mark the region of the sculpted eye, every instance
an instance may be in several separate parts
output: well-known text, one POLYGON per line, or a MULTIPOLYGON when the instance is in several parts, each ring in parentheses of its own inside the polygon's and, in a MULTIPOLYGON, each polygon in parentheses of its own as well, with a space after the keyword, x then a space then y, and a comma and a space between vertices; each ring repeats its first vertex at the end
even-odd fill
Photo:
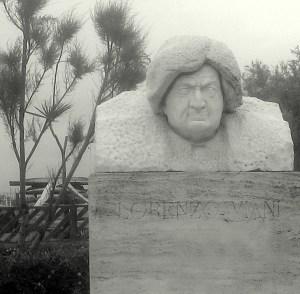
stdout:
POLYGON ((215 90, 213 91, 217 90, 217 87, 215 85, 211 84, 209 85, 208 85, 204 88, 207 90, 215 90))
POLYGON ((213 95, 216 94, 217 90, 217 87, 215 85, 211 84, 212 85, 208 85, 204 87, 203 91, 207 92, 209 95, 213 95))
POLYGON ((189 87, 185 86, 180 86, 181 87, 178 87, 177 91, 179 91, 177 92, 181 94, 185 94, 189 93, 190 89, 189 87))

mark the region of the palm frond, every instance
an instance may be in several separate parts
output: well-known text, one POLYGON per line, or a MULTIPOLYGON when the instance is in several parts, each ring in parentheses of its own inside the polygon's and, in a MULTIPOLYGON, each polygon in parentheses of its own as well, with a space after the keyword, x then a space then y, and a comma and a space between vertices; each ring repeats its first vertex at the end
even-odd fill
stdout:
POLYGON ((40 107, 35 107, 36 109, 40 114, 43 117, 49 122, 53 122, 71 108, 72 106, 71 104, 62 102, 62 101, 53 105, 52 100, 50 101, 44 101, 40 107))

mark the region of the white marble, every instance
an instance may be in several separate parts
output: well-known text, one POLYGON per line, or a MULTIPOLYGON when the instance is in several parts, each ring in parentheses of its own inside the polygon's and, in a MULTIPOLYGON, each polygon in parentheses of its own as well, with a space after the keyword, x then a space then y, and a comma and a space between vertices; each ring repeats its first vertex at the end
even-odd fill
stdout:
POLYGON ((209 38, 200 36, 177 36, 166 41, 160 48, 152 60, 147 72, 146 85, 147 83, 147 96, 154 112, 158 113, 162 111, 160 105, 166 94, 169 87, 180 74, 197 72, 203 65, 207 64, 214 67, 219 74, 224 97, 224 107, 225 111, 232 111, 241 104, 242 95, 240 70, 237 62, 231 50, 223 43, 209 38))
POLYGON ((194 36, 179 36, 166 41, 158 51, 148 68, 145 89, 123 93, 98 107, 96 123, 96 171, 228 171, 247 171, 251 170, 276 171, 284 171, 293 170, 293 144, 288 123, 283 120, 278 104, 262 101, 255 98, 242 98, 241 76, 238 64, 231 50, 224 44, 206 37, 194 36))
POLYGON ((180 136, 191 142, 198 143, 204 142, 214 137, 220 125, 224 106, 223 100, 223 96, 218 73, 214 68, 208 65, 204 65, 201 69, 194 73, 182 75, 178 77, 167 94, 162 105, 163 113, 164 113, 171 128, 180 136))
POLYGON ((265 102, 253 97, 243 97, 243 104, 232 113, 224 113, 219 130, 211 140, 199 144, 195 144, 180 137, 169 127, 164 116, 153 113, 148 101, 144 90, 125 92, 98 107, 96 125, 96 170, 104 172, 121 171, 166 171, 170 170, 183 171, 246 171, 258 169, 265 171, 282 171, 293 170, 293 144, 288 123, 283 120, 278 104, 269 102, 265 102))

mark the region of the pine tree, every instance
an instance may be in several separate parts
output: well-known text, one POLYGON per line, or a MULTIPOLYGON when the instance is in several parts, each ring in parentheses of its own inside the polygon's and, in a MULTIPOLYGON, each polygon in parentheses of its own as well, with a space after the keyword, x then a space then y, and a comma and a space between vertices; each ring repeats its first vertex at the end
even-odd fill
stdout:
POLYGON ((25 191, 26 172, 29 163, 45 132, 50 128, 53 122, 71 108, 71 104, 65 101, 66 95, 73 90, 75 85, 83 76, 92 71, 93 67, 77 46, 72 46, 72 41, 81 27, 81 22, 71 14, 64 16, 61 20, 42 14, 49 0, 0 0, 8 19, 19 30, 19 35, 14 45, 0 52, 0 113, 3 120, 13 148, 14 153, 19 165, 20 181, 20 206, 21 210, 20 249, 24 248, 25 229, 28 218, 28 210, 25 191), (53 79, 52 89, 49 94, 50 98, 39 104, 35 103, 44 79, 53 79), (60 87, 60 69, 65 77, 64 90, 60 87), (30 138, 33 142, 33 146, 27 150, 26 142, 30 138))
POLYGON ((76 157, 64 181, 60 196, 64 193, 86 150, 89 145, 93 140, 95 129, 96 107, 123 91, 135 89, 136 85, 145 79, 146 69, 149 62, 149 58, 145 51, 145 44, 146 36, 142 32, 141 28, 137 25, 127 2, 110 2, 107 4, 97 4, 92 15, 93 20, 96 31, 103 48, 103 50, 98 57, 99 62, 98 66, 100 82, 100 87, 89 123, 87 132, 79 147, 76 157))

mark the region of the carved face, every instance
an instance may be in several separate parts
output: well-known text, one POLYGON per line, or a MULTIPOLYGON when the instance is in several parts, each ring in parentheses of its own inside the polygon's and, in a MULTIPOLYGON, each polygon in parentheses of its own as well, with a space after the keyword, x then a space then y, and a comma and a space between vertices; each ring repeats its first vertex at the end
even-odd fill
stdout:
POLYGON ((204 65, 200 70, 194 73, 182 75, 177 78, 171 87, 164 101, 163 110, 167 118, 169 124, 177 134, 193 142, 198 143, 208 140, 214 136, 219 127, 223 110, 223 96, 220 83, 219 76, 215 69, 208 65, 204 65))

